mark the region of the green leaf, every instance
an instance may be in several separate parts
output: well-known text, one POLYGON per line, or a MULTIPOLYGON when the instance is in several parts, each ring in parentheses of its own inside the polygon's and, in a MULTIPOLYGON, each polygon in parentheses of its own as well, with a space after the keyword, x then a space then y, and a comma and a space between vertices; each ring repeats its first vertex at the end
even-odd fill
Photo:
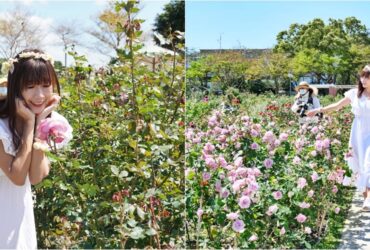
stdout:
POLYGON ((147 230, 146 233, 148 236, 152 236, 157 235, 157 231, 155 229, 151 228, 147 230))
POLYGON ((143 221, 145 217, 145 212, 139 207, 138 206, 136 208, 137 214, 143 221))
POLYGON ((135 227, 130 234, 130 237, 134 239, 138 239, 145 238, 144 231, 143 229, 139 227, 135 227))

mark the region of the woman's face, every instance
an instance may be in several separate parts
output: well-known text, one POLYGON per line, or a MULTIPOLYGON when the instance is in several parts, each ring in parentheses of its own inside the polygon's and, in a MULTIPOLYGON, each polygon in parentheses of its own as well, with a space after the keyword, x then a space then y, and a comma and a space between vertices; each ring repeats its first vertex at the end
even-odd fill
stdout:
POLYGON ((300 96, 301 95, 305 95, 308 91, 308 89, 306 88, 303 88, 299 89, 300 96))
POLYGON ((52 84, 48 83, 39 84, 35 84, 31 83, 33 84, 28 84, 22 92, 22 96, 24 99, 27 105, 36 115, 39 114, 46 108, 49 101, 53 93, 53 88, 52 84))
POLYGON ((362 84, 365 89, 370 89, 370 78, 368 77, 361 77, 360 80, 362 84))

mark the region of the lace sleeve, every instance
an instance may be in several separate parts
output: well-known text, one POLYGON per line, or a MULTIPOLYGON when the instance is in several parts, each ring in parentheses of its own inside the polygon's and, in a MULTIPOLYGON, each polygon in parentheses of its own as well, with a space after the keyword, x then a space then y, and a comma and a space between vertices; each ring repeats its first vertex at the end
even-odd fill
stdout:
POLYGON ((16 150, 14 149, 14 145, 12 140, 12 136, 10 131, 8 127, 7 120, 1 119, 0 120, 0 139, 2 142, 5 152, 6 153, 11 155, 14 156, 16 155, 16 150))

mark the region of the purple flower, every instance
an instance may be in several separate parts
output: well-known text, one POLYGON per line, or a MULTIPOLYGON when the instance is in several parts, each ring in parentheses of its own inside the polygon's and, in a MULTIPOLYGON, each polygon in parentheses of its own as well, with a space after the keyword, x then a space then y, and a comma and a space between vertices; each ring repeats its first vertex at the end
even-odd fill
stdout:
POLYGON ((267 159, 265 159, 264 162, 264 166, 269 169, 271 168, 273 164, 273 160, 269 158, 267 159))
POLYGON ((258 144, 254 142, 255 143, 252 143, 250 147, 252 148, 250 149, 257 150, 259 149, 259 145, 258 144))
POLYGON ((272 194, 275 200, 278 200, 282 198, 282 192, 280 191, 275 191, 277 192, 273 192, 272 194))
POLYGON ((319 131, 318 127, 316 126, 311 129, 312 134, 317 134, 319 131))
POLYGON ((230 192, 229 193, 228 188, 227 190, 226 188, 222 190, 221 193, 221 197, 223 198, 227 198, 229 196, 230 192))
POLYGON ((210 173, 206 172, 205 171, 202 175, 203 181, 208 181, 211 177, 210 173))
POLYGON ((240 198, 238 203, 241 208, 249 208, 251 204, 251 201, 249 197, 247 196, 243 196, 240 198))
POLYGON ((235 220, 232 226, 232 228, 235 232, 242 233, 245 229, 245 227, 244 229, 245 225, 243 221, 238 219, 236 220, 235 220))
POLYGON ((216 169, 218 165, 217 164, 215 160, 211 157, 207 157, 205 160, 206 165, 212 169, 216 169))

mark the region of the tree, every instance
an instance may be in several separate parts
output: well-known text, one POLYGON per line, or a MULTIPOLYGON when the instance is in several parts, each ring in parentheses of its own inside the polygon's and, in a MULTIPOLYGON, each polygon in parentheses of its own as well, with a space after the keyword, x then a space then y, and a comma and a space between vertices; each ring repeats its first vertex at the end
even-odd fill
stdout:
MULTIPOLYGON (((185 44, 184 32, 185 30, 185 1, 182 0, 178 1, 171 0, 171 2, 165 5, 163 13, 158 15, 155 20, 154 27, 154 39, 155 43, 163 48, 171 50, 176 50, 177 44, 185 44)), ((184 53, 184 51, 177 49, 178 52, 184 53)))
POLYGON ((118 55, 117 51, 125 46, 126 42, 126 35, 122 27, 124 27, 127 21, 127 15, 122 8, 122 10, 117 11, 114 5, 114 3, 110 2, 107 8, 99 14, 95 21, 96 25, 94 29, 86 31, 97 40, 94 48, 98 51, 103 54, 108 55, 113 51, 118 55))
POLYGON ((65 63, 64 65, 66 68, 67 64, 67 49, 72 45, 79 45, 80 43, 78 39, 78 38, 81 34, 77 31, 76 26, 71 23, 63 23, 53 27, 54 32, 59 39, 60 39, 60 43, 58 43, 64 47, 65 57, 65 63))
POLYGON ((5 58, 9 58, 13 57, 23 49, 31 47, 40 48, 42 44, 43 33, 39 25, 31 20, 31 13, 24 10, 19 7, 16 7, 8 13, 0 17, 0 52, 1 56, 5 58))
POLYGON ((327 25, 322 20, 317 18, 305 24, 292 24, 288 30, 280 32, 277 36, 277 44, 274 49, 274 52, 285 53, 294 60, 293 69, 296 75, 303 75, 309 73, 314 73, 317 84, 324 80, 325 82, 336 83, 338 78, 344 83, 349 83, 351 74, 358 68, 358 65, 352 62, 364 60, 359 57, 362 53, 355 53, 356 49, 362 46, 370 46, 370 41, 366 26, 354 17, 349 17, 343 20, 330 18, 327 25))

